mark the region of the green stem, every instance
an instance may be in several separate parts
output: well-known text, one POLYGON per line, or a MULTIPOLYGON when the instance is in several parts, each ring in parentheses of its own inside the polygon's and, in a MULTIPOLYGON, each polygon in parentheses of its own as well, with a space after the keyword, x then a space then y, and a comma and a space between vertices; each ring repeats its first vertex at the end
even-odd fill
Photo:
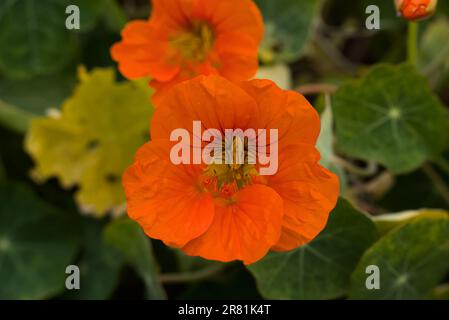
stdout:
POLYGON ((436 170, 434 170, 432 166, 428 164, 425 164, 422 168, 422 169, 432 182, 436 189, 439 193, 442 198, 449 204, 449 188, 446 184, 445 182, 440 176, 436 170))
POLYGON ((182 273, 169 273, 160 275, 160 281, 165 284, 170 283, 178 283, 191 282, 203 279, 215 274, 223 270, 226 266, 221 264, 205 268, 197 271, 182 273))
POLYGON ((438 165, 438 167, 448 175, 449 175, 449 161, 447 161, 442 155, 434 160, 434 163, 438 165))
POLYGON ((147 298, 153 300, 166 300, 167 298, 166 293, 160 281, 156 277, 156 275, 144 275, 143 278, 145 285, 146 290, 147 298))
POLYGON ((4 167, 3 161, 0 153, 0 185, 6 182, 7 177, 5 168, 4 167))
POLYGON ((36 116, 32 114, 10 105, 0 100, 0 124, 5 127, 19 134, 23 134, 27 131, 28 125, 31 119, 36 116))
POLYGON ((408 24, 408 39, 407 44, 408 62, 413 65, 416 66, 418 62, 418 23, 411 20, 408 24))

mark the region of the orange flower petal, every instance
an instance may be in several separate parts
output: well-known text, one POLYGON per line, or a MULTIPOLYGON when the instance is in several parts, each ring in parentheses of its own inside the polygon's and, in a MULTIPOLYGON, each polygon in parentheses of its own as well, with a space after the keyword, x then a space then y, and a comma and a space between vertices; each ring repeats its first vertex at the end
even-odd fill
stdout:
POLYGON ((163 25, 167 28, 171 30, 177 30, 184 27, 189 24, 191 20, 192 12, 193 8, 194 0, 152 0, 152 11, 151 20, 159 24, 163 25))
POLYGON ((174 87, 163 97, 158 106, 157 111, 153 117, 151 128, 151 136, 155 138, 163 138, 168 139, 173 130, 179 128, 183 128, 191 131, 193 121, 200 120, 202 121, 203 128, 225 129, 242 128, 257 128, 258 110, 256 103, 252 98, 236 85, 225 79, 217 76, 200 76, 194 79, 180 83, 174 87))
POLYGON ((315 144, 320 132, 320 119, 318 113, 302 95, 293 91, 288 91, 281 89, 269 80, 253 80, 241 83, 241 86, 245 91, 255 99, 261 111, 259 111, 260 116, 259 125, 260 128, 274 128, 279 130, 279 147, 281 148, 291 144, 302 143, 315 144))
POLYGON ((250 264, 260 259, 267 253, 271 246, 278 241, 280 234, 283 208, 282 201, 278 194, 268 187, 261 185, 252 185, 237 192, 233 197, 235 203, 231 204, 217 204, 215 208, 216 212, 214 219, 209 229, 201 236, 189 242, 183 249, 187 254, 225 262, 235 260, 241 260, 246 264, 250 264))
POLYGON ((258 8, 252 0, 199 0, 197 3, 196 15, 212 22, 218 35, 223 32, 237 32, 251 36, 256 42, 260 42, 263 36, 264 31, 263 18, 258 8))
POLYGON ((240 81, 248 79, 254 76, 255 73, 258 68, 258 63, 257 42, 252 38, 247 35, 240 33, 227 32, 220 35, 216 40, 215 49, 219 57, 220 74, 225 77, 233 81, 240 81))
POLYGON ((168 50, 168 44, 156 25, 145 21, 136 21, 128 23, 122 33, 123 41, 116 44, 111 48, 111 55, 114 60, 119 61, 119 71, 126 77, 132 79, 144 77, 150 74, 155 78, 161 81, 170 81, 180 70, 180 65, 168 64, 165 60, 165 54, 168 50))
POLYGON ((293 249, 310 241, 319 234, 326 225, 330 211, 335 207, 339 193, 339 184, 338 177, 331 172, 317 164, 319 158, 319 154, 313 145, 301 144, 299 145, 292 145, 282 150, 279 155, 279 168, 276 175, 267 177, 267 185, 275 190, 282 198, 284 202, 284 216, 282 233, 279 241, 272 250, 285 251, 293 249))
POLYGON ((187 165, 173 165, 169 159, 170 149, 173 144, 166 141, 154 140, 142 147, 137 153, 135 163, 127 169, 123 177, 123 184, 127 199, 129 216, 141 225, 148 236, 159 239, 172 246, 181 247, 191 240, 203 234, 209 227, 214 216, 214 205, 211 195, 202 192, 198 186, 198 178, 202 171, 201 166, 187 165))

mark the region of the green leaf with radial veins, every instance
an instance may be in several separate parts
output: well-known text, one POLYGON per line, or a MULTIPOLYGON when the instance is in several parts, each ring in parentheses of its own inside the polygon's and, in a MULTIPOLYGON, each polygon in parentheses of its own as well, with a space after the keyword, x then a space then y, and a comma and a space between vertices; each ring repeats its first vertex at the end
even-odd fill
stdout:
POLYGON ((348 83, 339 88, 333 98, 333 107, 336 125, 337 143, 337 149, 349 156, 365 160, 375 160, 395 173, 405 173, 418 168, 427 160, 442 151, 447 144, 449 132, 449 121, 448 114, 444 107, 430 90, 426 79, 419 74, 414 67, 405 64, 398 66, 391 66, 383 65, 375 67, 366 74, 362 79, 348 83))
POLYGON ((256 279, 261 294, 267 299, 332 299, 341 297, 348 293, 350 281, 350 275, 362 254, 377 238, 377 231, 372 221, 364 214, 356 210, 347 202, 341 199, 334 210, 330 215, 326 228, 310 243, 289 252, 272 252, 259 262, 248 267, 256 279))
POLYGON ((260 9, 265 20, 265 35, 260 50, 260 56, 263 62, 268 63, 275 61, 291 62, 300 57, 308 40, 314 17, 318 11, 319 1, 315 0, 300 1, 296 0, 255 0, 260 9))
POLYGON ((449 271, 449 218, 433 218, 427 219, 423 218, 409 223, 392 231, 382 238, 365 253, 351 277, 351 284, 350 299, 399 299, 424 299, 429 296, 432 290, 444 277, 449 271), (366 286, 367 276, 365 268, 370 265, 376 265, 379 269, 380 289, 374 290, 367 290, 366 286))
POLYGON ((52 297, 64 289, 66 277, 65 271, 67 266, 72 263, 79 248, 79 225, 77 219, 48 205, 40 200, 31 190, 21 184, 9 183, 8 186, 0 186, 0 299, 42 299, 52 297))

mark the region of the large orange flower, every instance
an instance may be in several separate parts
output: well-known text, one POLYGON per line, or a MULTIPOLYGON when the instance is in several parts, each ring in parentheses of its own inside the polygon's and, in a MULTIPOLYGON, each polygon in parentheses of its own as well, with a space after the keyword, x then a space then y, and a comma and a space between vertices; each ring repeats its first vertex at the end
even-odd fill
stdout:
POLYGON ((111 51, 113 59, 119 62, 119 69, 124 76, 131 79, 148 76, 152 78, 151 85, 157 89, 157 97, 166 89, 174 84, 201 74, 217 74, 234 81, 244 81, 254 76, 258 66, 257 55, 258 47, 263 34, 263 22, 260 12, 252 0, 152 0, 153 8, 149 21, 135 21, 128 24, 122 32, 123 40, 112 47, 111 51))
MULTIPOLYGON (((221 261, 242 260, 246 265, 261 259, 269 250, 288 251, 312 240, 325 226, 329 213, 335 206, 339 191, 338 178, 317 163, 320 157, 315 145, 320 128, 319 116, 303 96, 297 93, 282 90, 269 80, 255 80, 243 82, 239 86, 219 76, 200 76, 174 86, 163 98, 153 117, 151 132, 152 141, 141 147, 136 156, 135 162, 124 174, 123 181, 128 203, 128 212, 131 218, 139 222, 148 236, 161 240, 169 246, 180 248, 187 254, 221 261), (179 146, 179 142, 170 138, 175 129, 184 128, 192 138, 197 133, 191 124, 195 121, 201 121, 202 129, 216 129, 220 134, 229 129, 278 130, 277 142, 268 137, 256 137, 268 149, 267 156, 278 155, 278 170, 272 175, 260 175, 259 171, 266 163, 249 163, 246 153, 244 164, 174 164, 170 156, 174 146, 179 146)), ((198 148, 204 150, 207 143, 190 143, 180 143, 190 150, 189 161, 198 148)), ((245 145, 245 152, 250 149, 245 145)))

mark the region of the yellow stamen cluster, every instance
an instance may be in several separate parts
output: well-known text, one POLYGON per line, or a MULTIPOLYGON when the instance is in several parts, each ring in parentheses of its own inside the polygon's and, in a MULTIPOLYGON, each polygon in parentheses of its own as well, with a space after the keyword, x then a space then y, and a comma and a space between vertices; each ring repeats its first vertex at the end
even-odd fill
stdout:
POLYGON ((251 155, 246 141, 244 142, 237 138, 233 138, 232 155, 227 156, 232 159, 232 163, 228 164, 225 163, 226 155, 226 150, 223 143, 222 153, 215 163, 210 164, 205 170, 204 174, 209 177, 217 179, 217 187, 219 191, 226 185, 236 183, 237 187, 240 189, 252 182, 253 177, 259 175, 255 165, 249 161, 251 155), (243 159, 239 160, 239 155, 243 155, 243 159))
POLYGON ((174 37, 171 41, 171 45, 179 51, 181 55, 184 59, 197 62, 201 62, 205 60, 209 54, 213 46, 214 42, 214 33, 210 25, 203 21, 193 21, 183 32, 174 37))

